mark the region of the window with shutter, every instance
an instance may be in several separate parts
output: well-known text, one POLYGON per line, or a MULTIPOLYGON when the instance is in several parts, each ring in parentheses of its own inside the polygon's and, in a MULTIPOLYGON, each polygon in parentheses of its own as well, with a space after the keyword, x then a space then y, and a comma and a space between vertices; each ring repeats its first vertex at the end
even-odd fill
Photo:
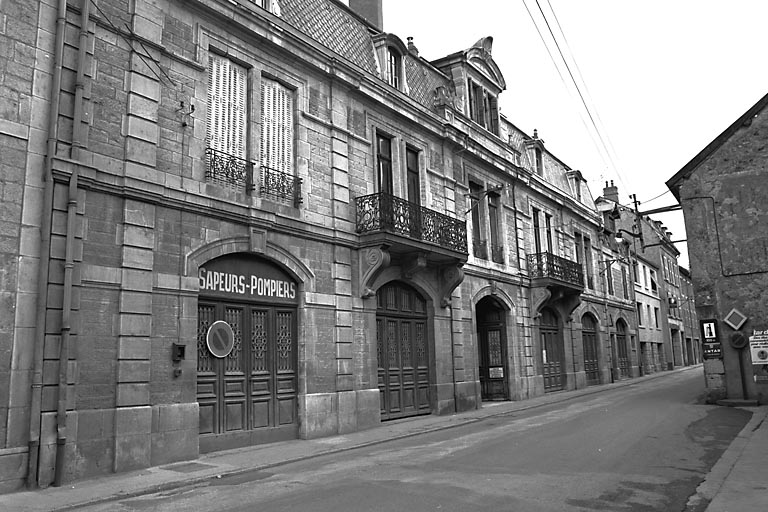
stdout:
POLYGON ((215 55, 209 55, 207 130, 207 170, 206 177, 210 180, 238 188, 245 186, 249 167, 246 160, 246 88, 247 72, 245 68, 225 58, 215 55))
POLYGON ((262 96, 261 109, 262 132, 261 137, 261 166, 292 175, 293 167, 293 140, 294 136, 293 107, 294 100, 292 91, 278 82, 263 78, 261 82, 261 92, 262 96))
POLYGON ((301 179, 294 175, 294 91, 276 81, 262 77, 261 84, 261 127, 260 150, 260 195, 284 202, 292 202, 296 206, 301 203, 301 179))

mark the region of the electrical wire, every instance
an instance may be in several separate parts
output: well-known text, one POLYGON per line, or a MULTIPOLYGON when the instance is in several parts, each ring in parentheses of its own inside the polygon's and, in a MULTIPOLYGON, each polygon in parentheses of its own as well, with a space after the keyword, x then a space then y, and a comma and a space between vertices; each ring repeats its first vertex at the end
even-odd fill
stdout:
MULTIPOLYGON (((570 90, 557 62, 548 45, 545 38, 536 22, 534 17, 525 0, 521 0, 548 54, 563 85, 566 90, 570 90)), ((587 133, 591 139, 600 156, 600 157, 604 164, 609 165, 609 164, 604 157, 603 151, 600 151, 599 145, 593 134, 592 130, 590 130, 581 112, 579 110, 579 117, 587 133)))
MULTIPOLYGON (((605 155, 619 180, 626 189, 627 185, 612 155, 616 152, 609 140, 607 144, 596 119, 600 117, 590 109, 578 83, 564 54, 547 16, 538 0, 535 0, 536 4, 565 67, 572 83, 586 112, 593 129, 599 140, 601 158, 605 155)), ((558 64, 552 53, 525 0, 522 1, 524 5, 556 69, 565 87, 568 87, 558 64)), ((557 17, 551 5, 547 0, 550 10, 554 17, 561 35, 567 46, 567 40, 557 17)), ((572 60, 586 89, 586 83, 581 74, 572 52, 568 46, 572 60)), ((597 148, 597 142, 592 134, 592 130, 585 126, 597 148)))
MULTIPOLYGON (((550 1, 546 0, 549 8, 554 18, 555 23, 564 43, 576 71, 576 74, 584 88, 587 98, 594 108, 594 114, 597 121, 603 131, 606 126, 603 123, 590 92, 587 83, 582 74, 580 68, 573 52, 557 15, 550 1)), ((609 136, 606 132, 605 137, 608 146, 606 149, 607 152, 612 152, 614 156, 618 158, 618 155, 609 136)), ((624 183, 621 175, 621 171, 618 166, 615 170, 621 182, 624 183)))

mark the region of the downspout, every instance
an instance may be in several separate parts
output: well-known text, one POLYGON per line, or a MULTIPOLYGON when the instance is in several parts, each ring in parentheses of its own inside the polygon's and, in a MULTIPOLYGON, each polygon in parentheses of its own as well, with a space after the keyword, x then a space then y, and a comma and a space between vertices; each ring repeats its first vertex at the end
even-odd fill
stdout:
POLYGON ((51 219, 53 207, 53 191, 54 187, 52 171, 58 135, 57 124, 60 107, 60 98, 67 4, 67 0, 59 0, 55 33, 54 61, 52 72, 51 102, 49 111, 47 147, 42 178, 44 182, 44 188, 40 234, 41 238, 37 296, 33 367, 31 387, 29 445, 27 480, 27 486, 31 488, 37 487, 38 465, 40 437, 43 370, 43 352, 45 340, 46 314, 50 252, 51 219))
MULTIPOLYGON (((65 469, 65 463, 67 432, 67 402, 69 375, 69 357, 71 338, 72 287, 74 264, 74 249, 77 213, 78 179, 78 165, 74 165, 69 184, 67 214, 67 226, 65 248, 64 281, 59 362, 58 402, 57 411, 57 443, 53 486, 57 487, 61 485, 65 469)), ((83 146, 83 132, 82 121, 84 113, 83 101, 84 87, 84 72, 87 48, 89 12, 90 0, 84 0, 81 15, 81 25, 79 37, 79 50, 76 80, 76 96, 74 108, 72 158, 78 160, 81 156, 80 152, 83 146)))

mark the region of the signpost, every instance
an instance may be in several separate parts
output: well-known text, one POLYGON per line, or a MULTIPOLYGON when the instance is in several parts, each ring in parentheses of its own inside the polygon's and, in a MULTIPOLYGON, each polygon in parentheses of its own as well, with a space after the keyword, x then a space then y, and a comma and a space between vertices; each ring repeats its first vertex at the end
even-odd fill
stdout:
POLYGON ((718 334, 718 327, 716 319, 706 319, 700 321, 700 329, 703 342, 703 355, 704 359, 722 359, 722 349, 718 334))

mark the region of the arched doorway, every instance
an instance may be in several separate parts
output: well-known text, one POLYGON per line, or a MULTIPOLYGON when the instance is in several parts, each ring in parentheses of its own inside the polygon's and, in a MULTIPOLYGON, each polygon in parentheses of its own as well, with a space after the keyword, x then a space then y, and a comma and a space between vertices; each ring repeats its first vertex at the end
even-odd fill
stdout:
POLYGON ((627 324, 620 318, 616 323, 616 341, 618 362, 620 378, 628 378, 631 376, 630 369, 631 361, 630 363, 629 352, 627 344, 627 324))
POLYGON ((566 384, 565 362, 564 347, 562 332, 558 315, 555 311, 549 308, 545 308, 541 311, 539 328, 543 365, 542 371, 543 373, 545 391, 558 391, 564 389, 566 384))
POLYGON ((476 311, 479 358, 479 375, 481 386, 481 394, 482 400, 508 400, 508 387, 506 347, 506 312, 497 300, 491 297, 485 297, 477 304, 476 311))
POLYGON ((379 289, 377 293, 377 313, 376 318, 377 332, 378 385, 380 392, 381 420, 386 420, 431 413, 429 391, 430 385, 426 301, 415 289, 402 282, 391 282, 379 289))
POLYGON ((197 399, 199 406, 200 451, 204 452, 298 438, 297 309, 297 284, 292 277, 270 261, 247 254, 233 254, 219 257, 199 267, 199 283, 197 345, 197 399))
POLYGON ((587 385, 595 385, 600 383, 600 372, 597 337, 597 323, 594 317, 590 314, 585 314, 582 318, 582 335, 584 359, 584 365, 587 385))

